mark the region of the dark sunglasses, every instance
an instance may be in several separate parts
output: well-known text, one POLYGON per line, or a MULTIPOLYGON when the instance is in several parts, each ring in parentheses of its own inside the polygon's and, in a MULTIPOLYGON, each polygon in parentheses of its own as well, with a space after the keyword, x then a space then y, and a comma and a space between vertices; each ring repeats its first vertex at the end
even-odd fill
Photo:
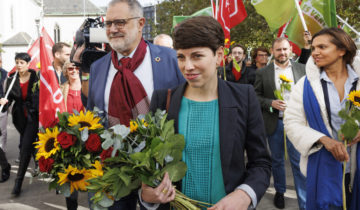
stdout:
POLYGON ((68 67, 67 70, 70 71, 74 71, 75 70, 79 71, 79 67, 68 67))

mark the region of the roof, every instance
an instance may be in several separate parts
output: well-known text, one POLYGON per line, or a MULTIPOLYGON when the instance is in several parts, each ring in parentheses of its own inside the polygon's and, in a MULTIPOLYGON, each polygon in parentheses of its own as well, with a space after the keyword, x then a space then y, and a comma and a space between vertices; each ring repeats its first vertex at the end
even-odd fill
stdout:
POLYGON ((60 1, 56 0, 44 0, 44 16, 54 16, 75 15, 83 15, 84 11, 84 1, 85 3, 85 11, 86 15, 98 15, 105 14, 104 10, 94 5, 91 1, 87 0, 64 0, 60 1))
POLYGON ((2 43, 3 47, 10 46, 28 46, 32 41, 32 39, 30 35, 25 32, 20 32, 16 34, 2 43))

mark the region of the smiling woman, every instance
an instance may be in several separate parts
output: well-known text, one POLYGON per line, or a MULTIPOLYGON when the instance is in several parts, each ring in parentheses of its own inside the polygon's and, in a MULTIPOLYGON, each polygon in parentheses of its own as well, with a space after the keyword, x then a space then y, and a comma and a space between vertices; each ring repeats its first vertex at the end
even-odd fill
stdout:
MULTIPOLYGON (((170 105, 168 111, 168 119, 174 119, 176 132, 185 135, 186 143, 182 159, 187 165, 187 172, 181 183, 178 184, 181 191, 190 198, 215 205, 208 209, 247 209, 250 205, 255 207, 265 192, 269 184, 270 174, 270 158, 266 147, 264 125, 259 104, 252 86, 236 84, 218 79, 216 66, 220 64, 223 56, 224 35, 220 24, 212 17, 199 16, 186 20, 174 30, 174 47, 177 51, 178 63, 180 69, 187 82, 175 88, 171 92, 170 105), (244 150, 248 155, 248 161, 252 163, 245 167, 245 161, 244 150)), ((167 203, 174 199, 176 194, 169 178, 165 176, 161 184, 156 189, 143 184, 140 197, 143 204, 152 203, 167 203)), ((167 90, 154 91, 150 108, 154 113, 157 108, 165 109, 167 101, 167 90)), ((159 208, 170 209, 164 205, 159 208)))
MULTIPOLYGON (((300 167, 303 174, 307 175, 306 183, 307 197, 306 209, 319 209, 326 205, 331 209, 358 209, 360 192, 359 183, 360 170, 359 165, 360 157, 359 134, 354 138, 352 146, 346 147, 342 142, 342 137, 337 135, 345 120, 339 116, 339 110, 346 109, 346 97, 351 91, 360 88, 359 78, 360 74, 360 61, 356 54, 356 46, 350 36, 341 29, 337 28, 325 28, 314 35, 312 39, 312 56, 308 61, 306 67, 306 77, 300 80, 293 89, 285 114, 284 123, 289 139, 301 154, 300 167), (345 194, 342 190, 342 171, 344 167, 346 173, 344 186, 345 194), (341 196, 346 194, 346 200, 341 196), (342 166, 343 161, 348 162, 342 166)), ((350 99, 355 97, 350 95, 350 99)))

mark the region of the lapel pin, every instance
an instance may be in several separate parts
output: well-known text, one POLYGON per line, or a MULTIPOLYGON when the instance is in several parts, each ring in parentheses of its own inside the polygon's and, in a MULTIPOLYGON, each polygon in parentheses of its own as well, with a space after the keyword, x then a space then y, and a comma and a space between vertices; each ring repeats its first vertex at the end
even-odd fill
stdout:
POLYGON ((156 62, 160 62, 161 58, 160 60, 160 57, 156 57, 155 60, 156 62))

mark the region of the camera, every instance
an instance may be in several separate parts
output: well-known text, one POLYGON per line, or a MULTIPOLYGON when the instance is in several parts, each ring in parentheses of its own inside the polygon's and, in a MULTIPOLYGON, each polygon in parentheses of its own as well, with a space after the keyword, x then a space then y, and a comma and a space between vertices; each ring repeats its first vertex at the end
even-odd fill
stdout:
POLYGON ((108 53, 102 50, 102 45, 108 42, 107 39, 104 27, 104 22, 101 17, 94 18, 96 19, 91 18, 87 18, 80 27, 76 33, 75 38, 74 44, 70 56, 70 61, 80 68, 82 72, 89 73, 91 64, 108 53))

